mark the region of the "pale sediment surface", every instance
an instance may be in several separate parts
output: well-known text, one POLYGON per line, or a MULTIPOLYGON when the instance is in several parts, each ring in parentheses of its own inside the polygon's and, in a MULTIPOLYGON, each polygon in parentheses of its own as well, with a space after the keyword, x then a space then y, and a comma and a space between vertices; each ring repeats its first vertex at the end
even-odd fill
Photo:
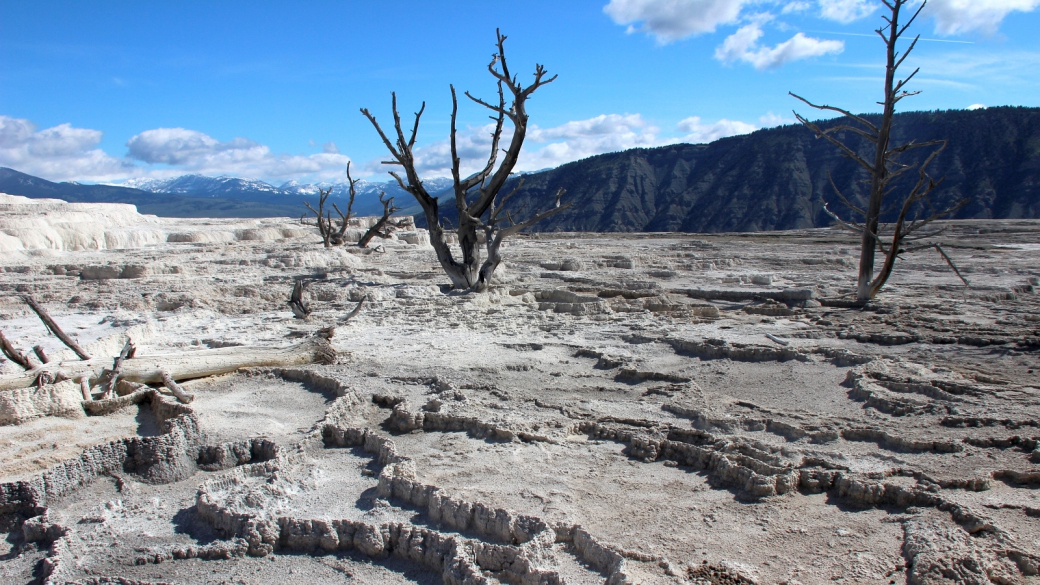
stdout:
MULTIPOLYGON (((1038 386, 1040 221, 954 222, 941 241, 972 285, 966 289, 934 251, 906 255, 879 301, 860 308, 848 302, 855 276, 854 245, 832 229, 747 235, 621 234, 519 236, 505 245, 501 282, 486 294, 457 295, 446 291, 432 249, 397 238, 373 250, 322 247, 315 233, 275 239, 168 235, 228 231, 225 225, 155 220, 165 238, 95 249, 19 248, 0 253, 0 316, 5 335, 24 351, 39 343, 49 355, 69 357, 18 297, 29 292, 92 353, 115 356, 128 332, 144 354, 196 348, 288 344, 338 322, 363 297, 368 299, 358 317, 336 328, 337 365, 242 372, 183 384, 197 399, 187 406, 157 394, 114 415, 91 417, 20 398, 0 431, 3 465, 0 511, 8 537, 0 546, 0 574, 12 582, 145 583, 245 582, 443 583, 1036 583, 1040 552, 1040 390, 1038 386), (307 322, 292 318, 285 301, 297 277, 306 277, 313 314, 307 322)), ((128 215, 119 229, 151 224, 128 215)))

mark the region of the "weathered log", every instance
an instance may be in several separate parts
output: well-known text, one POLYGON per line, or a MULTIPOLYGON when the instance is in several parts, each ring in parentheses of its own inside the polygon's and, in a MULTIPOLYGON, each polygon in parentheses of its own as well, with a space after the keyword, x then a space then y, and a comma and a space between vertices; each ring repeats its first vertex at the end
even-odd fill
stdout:
MULTIPOLYGON (((162 383, 161 371, 165 369, 173 380, 183 380, 233 372, 245 367, 286 366, 320 363, 335 363, 336 352, 326 338, 312 337, 297 344, 284 348, 239 346, 206 350, 135 357, 123 361, 120 370, 120 379, 141 383, 162 383)), ((35 384, 42 373, 55 378, 59 372, 69 379, 77 380, 84 377, 96 379, 113 363, 110 357, 87 360, 54 361, 20 373, 0 376, 0 391, 29 387, 35 384)))
POLYGON ((49 315, 44 308, 40 305, 31 296, 27 295, 23 297, 30 308, 34 311, 49 330, 77 355, 83 360, 88 360, 92 357, 86 352, 70 337, 65 333, 49 315))

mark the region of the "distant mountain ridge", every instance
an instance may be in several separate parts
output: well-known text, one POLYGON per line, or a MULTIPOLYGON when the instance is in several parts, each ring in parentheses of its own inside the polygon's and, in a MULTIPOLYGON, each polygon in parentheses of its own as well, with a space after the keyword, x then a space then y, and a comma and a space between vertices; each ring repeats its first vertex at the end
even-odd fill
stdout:
MULTIPOLYGON (((852 202, 863 205, 867 185, 865 171, 802 126, 789 125, 718 140, 709 144, 681 144, 598 155, 543 171, 512 177, 502 192, 510 192, 518 180, 524 180, 523 188, 509 201, 509 209, 539 210, 553 206, 558 188, 566 189, 565 201, 574 201, 573 207, 529 228, 533 231, 659 231, 704 232, 776 230, 829 226, 832 222, 823 205, 847 219, 851 214, 833 193, 829 176, 852 202)), ((937 206, 968 196, 972 202, 957 213, 956 218, 1040 218, 1040 108, 1003 107, 969 111, 963 110, 897 113, 892 143, 948 138, 949 146, 930 166, 932 176, 946 178, 934 199, 937 206)), ((292 181, 279 186, 248 179, 186 175, 172 179, 128 181, 125 186, 54 183, 0 167, 0 192, 31 197, 52 197, 70 200, 136 203, 141 212, 174 217, 298 217, 306 211, 302 201, 316 202, 319 188, 333 188, 333 200, 340 204, 348 193, 344 183, 300 184, 292 181)), ((418 214, 417 223, 425 221, 417 204, 396 182, 360 183, 354 210, 359 216, 380 214, 379 191, 395 198, 401 214, 418 214)), ((450 178, 426 179, 427 191, 439 197, 443 210, 454 208, 450 178)), ((871 146, 853 136, 848 142, 866 155, 871 146)), ((842 122, 837 118, 820 123, 825 128, 842 122)), ((886 222, 895 218, 895 209, 882 217, 886 222)), ((444 213, 443 221, 450 224, 452 213, 444 213)))
POLYGON ((91 202, 128 203, 136 205, 140 213, 169 217, 209 217, 213 218, 236 217, 298 217, 305 209, 299 201, 283 204, 269 204, 260 202, 217 197, 207 198, 168 194, 158 197, 153 193, 139 189, 108 185, 87 185, 71 182, 56 183, 0 166, 0 192, 34 198, 53 198, 73 202, 91 202))
MULTIPOLYGON (((531 227, 531 231, 652 231, 707 232, 779 230, 828 226, 833 222, 823 209, 824 205, 846 219, 853 216, 833 192, 828 176, 854 204, 864 207, 869 184, 865 170, 800 125, 789 125, 718 140, 709 144, 682 144, 599 155, 524 177, 524 187, 508 202, 511 209, 541 210, 553 206, 558 188, 567 190, 563 200, 575 202, 573 207, 531 227)), ((928 168, 932 177, 946 179, 932 200, 938 206, 966 197, 972 201, 958 212, 955 218, 1040 218, 1040 108, 1000 107, 990 109, 910 112, 895 115, 892 144, 947 138, 948 146, 928 168)), ((845 136, 846 141, 872 161, 873 146, 855 136, 845 136)), ((917 177, 915 172, 905 174, 894 199, 917 177)), ((921 149, 907 154, 906 161, 918 160, 926 154, 921 149)), ((898 208, 882 216, 883 221, 894 221, 898 208)), ((843 122, 840 118, 819 123, 826 128, 843 122)), ((878 115, 864 115, 877 123, 878 115)))
MULTIPOLYGON (((123 186, 153 193, 160 193, 196 197, 216 197, 281 205, 289 202, 316 199, 319 195, 319 189, 333 189, 329 199, 336 202, 345 212, 345 207, 342 202, 349 200, 349 186, 346 182, 307 184, 290 181, 277 186, 259 180, 238 178, 228 176, 210 177, 194 174, 167 179, 132 179, 125 182, 123 186)), ((395 197, 395 206, 402 208, 415 204, 413 198, 399 187, 396 181, 378 182, 362 181, 357 182, 354 212, 358 215, 377 215, 382 213, 382 205, 379 201, 380 192, 390 197, 395 197)), ((425 181, 427 188, 436 194, 452 185, 451 178, 437 178, 425 181)))

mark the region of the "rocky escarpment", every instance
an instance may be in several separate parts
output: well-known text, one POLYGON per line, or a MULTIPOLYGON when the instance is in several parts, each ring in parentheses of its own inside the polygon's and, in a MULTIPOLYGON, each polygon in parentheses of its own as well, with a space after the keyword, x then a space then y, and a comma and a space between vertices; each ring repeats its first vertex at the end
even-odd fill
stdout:
MULTIPOLYGON (((869 184, 860 168, 826 141, 815 140, 811 131, 794 124, 697 145, 683 144, 600 155, 525 177, 523 188, 509 203, 517 208, 540 209, 551 207, 556 191, 562 187, 575 206, 532 227, 543 232, 570 231, 630 232, 647 231, 716 232, 778 230, 827 226, 833 223, 823 210, 824 203, 845 218, 852 213, 835 195, 828 176, 853 203, 862 207, 869 184)), ((949 139, 949 145, 928 168, 931 175, 946 178, 935 199, 948 203, 967 196, 972 202, 958 213, 957 218, 1037 218, 1040 211, 1040 193, 1036 188, 1040 162, 1034 144, 1040 134, 1040 110, 1033 108, 992 108, 976 111, 908 112, 895 115, 893 141, 901 142, 949 139)), ((893 222, 898 210, 889 210, 882 220, 893 222)), ((868 147, 849 135, 852 148, 868 147)), ((836 119, 819 124, 823 127, 843 122, 836 119)))

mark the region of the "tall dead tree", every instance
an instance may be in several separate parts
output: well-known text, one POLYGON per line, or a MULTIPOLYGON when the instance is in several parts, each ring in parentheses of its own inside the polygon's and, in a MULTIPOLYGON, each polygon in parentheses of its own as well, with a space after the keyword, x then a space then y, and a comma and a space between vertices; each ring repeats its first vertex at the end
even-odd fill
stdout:
POLYGON ((520 220, 505 209, 506 203, 519 189, 523 182, 503 197, 499 195, 517 162, 528 127, 527 100, 538 88, 555 80, 557 76, 547 78, 545 68, 536 63, 533 84, 524 87, 509 70, 504 50, 505 37, 496 29, 497 50, 487 68, 497 83, 498 103, 490 103, 465 93, 470 100, 491 110, 495 126, 491 136, 490 154, 484 167, 464 179, 461 174, 461 162, 456 144, 458 102, 454 85, 450 86, 452 97, 450 140, 455 202, 458 214, 457 233, 462 256, 461 261, 454 257, 442 227, 438 200, 427 192, 417 170, 413 151, 420 119, 425 109, 425 102, 416 114, 410 135, 406 137, 398 110, 396 94, 392 94, 392 108, 396 140, 391 140, 366 107, 360 110, 373 125, 394 159, 383 163, 402 166, 404 178, 397 172, 390 172, 402 188, 416 198, 426 217, 431 241, 441 265, 455 289, 481 292, 489 287, 492 275, 501 262, 500 247, 505 238, 567 208, 570 204, 560 205, 561 191, 557 193, 555 207, 520 220), (498 158, 505 119, 513 126, 513 133, 500 164, 498 158), (487 257, 482 257, 479 234, 483 235, 487 257), (507 106, 506 92, 511 100, 507 106))
POLYGON ((850 202, 830 179, 831 184, 840 200, 864 219, 862 223, 843 220, 825 206, 824 210, 843 227, 862 235, 857 292, 858 301, 867 301, 874 298, 886 283, 900 254, 924 248, 936 248, 951 267, 960 274, 938 243, 907 247, 907 243, 933 237, 944 230, 920 231, 935 220, 951 216, 969 201, 963 199, 943 209, 935 209, 929 197, 942 183, 943 179, 936 180, 928 174, 927 167, 945 148, 947 140, 914 141, 894 146, 890 143, 895 105, 904 98, 917 95, 919 91, 905 91, 904 87, 918 73, 917 68, 906 78, 896 81, 897 70, 916 45, 919 34, 901 55, 897 48, 898 42, 921 12, 927 2, 922 2, 903 25, 900 21, 901 11, 915 0, 881 0, 890 13, 882 18, 886 24, 875 30, 886 45, 886 73, 884 91, 883 111, 879 125, 843 109, 827 105, 817 105, 795 94, 789 94, 815 109, 840 113, 848 119, 850 123, 841 123, 824 129, 795 112, 796 119, 820 137, 838 147, 844 155, 859 164, 869 174, 871 183, 868 202, 865 209, 850 202), (886 198, 893 194, 896 179, 915 169, 919 177, 903 198, 883 208, 886 198), (872 160, 837 137, 847 131, 873 144, 872 160), (907 153, 919 149, 930 149, 922 163, 904 163, 899 159, 907 153), (880 222, 881 216, 898 208, 899 213, 894 224, 884 227, 880 222), (879 251, 885 257, 882 266, 875 276, 875 254, 879 251), (890 234, 882 233, 881 228, 892 230, 890 234))

